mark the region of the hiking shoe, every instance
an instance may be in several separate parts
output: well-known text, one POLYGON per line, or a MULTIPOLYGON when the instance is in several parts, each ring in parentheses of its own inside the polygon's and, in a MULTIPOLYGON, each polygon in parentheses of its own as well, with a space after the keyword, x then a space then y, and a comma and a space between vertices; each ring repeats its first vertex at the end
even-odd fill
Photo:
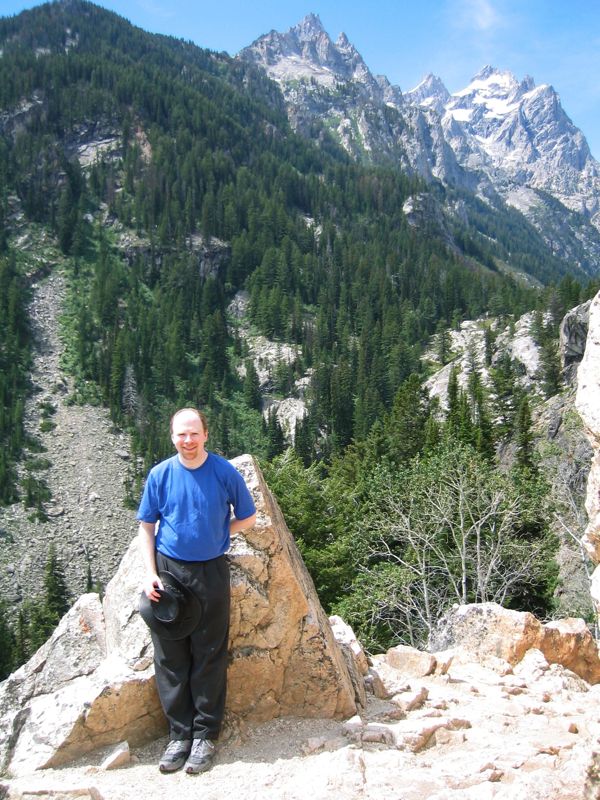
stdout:
POLYGON ((191 751, 185 764, 185 771, 189 774, 195 774, 209 770, 216 751, 215 745, 209 740, 205 739, 194 739, 192 743, 191 751))
POLYGON ((159 770, 164 773, 173 772, 183 767, 191 751, 192 743, 190 740, 171 740, 168 744, 159 762, 159 770))

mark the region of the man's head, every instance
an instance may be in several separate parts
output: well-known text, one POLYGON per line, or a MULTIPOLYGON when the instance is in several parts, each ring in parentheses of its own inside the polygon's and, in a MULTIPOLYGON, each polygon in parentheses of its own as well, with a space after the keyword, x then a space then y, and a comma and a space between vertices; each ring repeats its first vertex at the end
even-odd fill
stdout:
POLYGON ((194 408, 183 408, 176 412, 171 419, 171 439, 178 453, 181 463, 188 468, 194 468, 201 465, 206 457, 205 444, 208 437, 208 430, 206 417, 202 412, 194 408))

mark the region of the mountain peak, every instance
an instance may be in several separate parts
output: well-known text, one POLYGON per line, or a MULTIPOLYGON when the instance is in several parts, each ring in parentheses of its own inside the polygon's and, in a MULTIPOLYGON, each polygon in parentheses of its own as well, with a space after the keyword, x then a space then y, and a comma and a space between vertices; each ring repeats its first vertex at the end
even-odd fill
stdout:
POLYGON ((326 33, 321 21, 319 15, 311 12, 305 16, 302 20, 290 29, 290 32, 296 34, 301 41, 309 40, 315 37, 326 33))
POLYGON ((341 32, 338 37, 336 41, 336 47, 343 49, 353 48, 353 46, 348 39, 346 34, 343 32, 341 32))
POLYGON ((478 80, 486 80, 493 75, 500 73, 501 72, 491 65, 485 65, 472 79, 473 81, 478 80))
POLYGON ((425 108, 432 108, 442 114, 445 105, 449 99, 450 95, 446 87, 440 78, 429 72, 422 81, 415 87, 411 90, 405 93, 405 97, 412 103, 419 105, 425 108))
POLYGON ((442 80, 437 76, 432 73, 428 73, 417 86, 410 90, 409 94, 417 93, 422 94, 432 94, 432 93, 444 95, 448 95, 448 91, 442 80))
POLYGON ((381 89, 369 71, 360 54, 350 42, 345 34, 341 32, 335 44, 324 28, 318 15, 311 13, 304 17, 300 22, 285 33, 272 32, 258 39, 250 46, 241 51, 240 56, 263 66, 270 77, 284 84, 306 81, 328 87, 333 87, 339 82, 352 82, 368 93, 381 97, 381 89))
POLYGON ((487 64, 483 69, 478 72, 472 79, 470 84, 460 94, 480 90, 485 87, 493 87, 494 92, 498 91, 498 88, 507 92, 513 91, 519 87, 519 82, 513 73, 507 70, 500 70, 487 64))
POLYGON ((523 92, 528 92, 535 88, 535 83, 534 78, 527 74, 521 82, 520 86, 523 92))

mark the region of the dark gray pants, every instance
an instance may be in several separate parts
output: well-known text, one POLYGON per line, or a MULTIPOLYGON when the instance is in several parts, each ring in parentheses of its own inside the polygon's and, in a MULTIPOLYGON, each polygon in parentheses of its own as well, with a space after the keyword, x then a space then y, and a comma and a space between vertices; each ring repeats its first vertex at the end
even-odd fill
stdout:
POLYGON ((152 631, 156 682, 163 710, 168 720, 171 739, 218 739, 225 709, 230 601, 230 587, 229 564, 226 556, 203 562, 186 562, 169 558, 158 552, 156 556, 158 570, 167 570, 192 589, 202 602, 203 610, 201 622, 189 637, 178 640, 164 640, 152 631))

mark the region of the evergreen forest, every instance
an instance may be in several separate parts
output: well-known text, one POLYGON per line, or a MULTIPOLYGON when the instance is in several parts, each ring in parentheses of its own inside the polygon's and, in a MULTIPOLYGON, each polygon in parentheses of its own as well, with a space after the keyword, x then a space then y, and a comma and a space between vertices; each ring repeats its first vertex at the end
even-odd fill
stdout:
MULTIPOLYGON (((450 231, 433 217, 416 228, 402 210, 408 198, 426 196, 436 203, 455 202, 461 194, 388 166, 369 167, 353 162, 324 128, 305 140, 290 129, 278 88, 254 67, 183 41, 146 33, 85 0, 60 0, 0 21, 0 394, 0 502, 26 502, 43 514, 43 480, 18 478, 26 442, 23 416, 32 346, 26 311, 30 288, 41 268, 19 252, 17 229, 25 224, 45 230, 57 244, 69 293, 63 320, 65 364, 75 384, 70 402, 106 405, 115 425, 131 433, 133 455, 126 494, 134 509, 147 469, 172 452, 167 422, 174 409, 188 404, 204 408, 210 421, 211 447, 228 457, 251 451, 261 464, 301 550, 326 610, 344 615, 370 650, 401 642, 423 645, 440 614, 452 603, 490 601, 550 617, 557 580, 556 541, 548 528, 548 491, 532 443, 530 398, 519 389, 515 364, 508 359, 493 367, 494 393, 487 391, 474 367, 465 390, 454 375, 444 411, 423 388, 431 367, 425 356, 433 341, 443 364, 449 359, 446 330, 487 314, 508 319, 537 308, 539 341, 545 344, 544 384, 547 397, 561 389, 556 350, 557 325, 566 310, 593 295, 598 286, 579 283, 571 266, 552 255, 539 236, 515 210, 490 213, 473 197, 471 221, 450 231), (292 347, 296 355, 273 376, 281 397, 292 394, 297 380, 308 375, 307 412, 290 444, 274 415, 262 416, 260 386, 242 329, 231 311, 231 302, 244 291, 252 332, 292 347), (501 465, 497 454, 509 443, 515 449, 513 463, 501 465), (92 160, 81 157, 89 144, 96 143, 92 160)), ((20 613, 18 630, 6 631, 1 612, 0 636, 14 642, 9 667, 25 659, 55 624, 65 605, 59 565, 53 552, 48 560, 45 603, 28 605, 20 613)))

